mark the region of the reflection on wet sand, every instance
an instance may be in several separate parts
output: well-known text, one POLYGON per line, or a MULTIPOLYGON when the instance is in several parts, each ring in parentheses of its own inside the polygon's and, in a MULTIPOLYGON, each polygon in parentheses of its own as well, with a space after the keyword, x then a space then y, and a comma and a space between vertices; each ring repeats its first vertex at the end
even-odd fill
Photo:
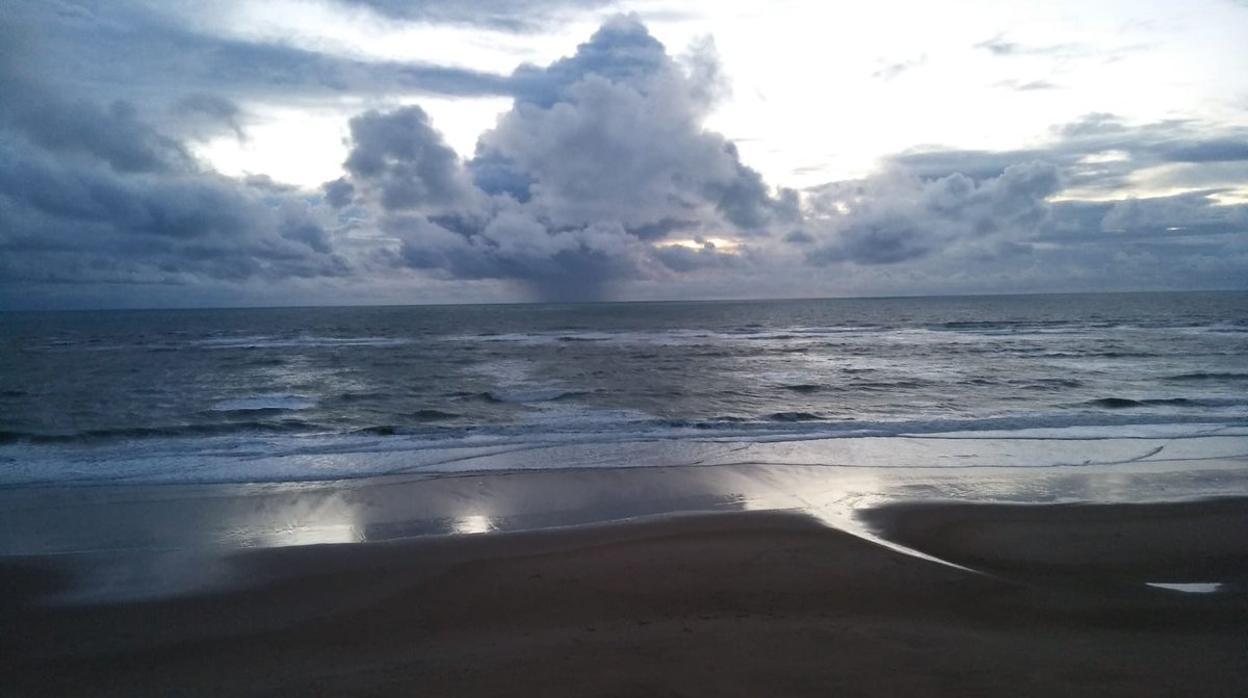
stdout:
POLYGON ((488 516, 481 514, 471 514, 455 520, 452 525, 451 533, 458 534, 475 534, 486 533, 494 529, 494 525, 488 516))
MULTIPOLYGON (((578 445, 557 463, 625 461, 636 467, 566 467, 562 469, 529 469, 524 457, 512 456, 516 470, 463 473, 420 473, 332 482, 6 489, 0 492, 0 555, 5 556, 60 556, 82 562, 87 586, 118 594, 175 593, 220 581, 223 574, 188 574, 187 556, 220 561, 239 549, 389 541, 433 534, 473 534, 571 526, 690 512, 799 511, 828 525, 901 550, 861 522, 857 512, 895 502, 1146 502, 1248 494, 1248 436, 1218 436, 1190 438, 1118 438, 1114 440, 1017 440, 1013 438, 906 438, 760 443, 715 457, 704 442, 653 443, 621 455, 614 447, 578 445), (705 459, 697 465, 655 466, 654 462, 676 462, 696 451, 705 459), (887 465, 889 454, 906 467, 887 465)), ((200 567, 217 571, 226 567, 214 562, 200 567)))
MULTIPOLYGON (((386 541, 425 535, 490 533, 588 524, 683 513, 772 510, 801 512, 831 526, 897 549, 862 522, 856 512, 895 502, 939 500, 1022 503, 1171 501, 1212 496, 1248 495, 1248 471, 1241 457, 1221 457, 1234 445, 1211 440, 1214 457, 1198 458, 1202 451, 1192 439, 1173 449, 1187 458, 1174 461, 1143 459, 1103 466, 1059 465, 1048 467, 846 467, 812 464, 741 463, 732 465, 538 470, 433 476, 400 476, 324 483, 123 487, 0 491, 0 554, 11 556, 61 556, 81 563, 85 584, 118 595, 177 593, 204 586, 206 575, 183 575, 186 557, 225 559, 236 549, 386 541)), ((811 445, 778 444, 770 456, 810 457, 811 445)), ((1141 444, 1097 444, 1102 450, 1139 450, 1141 444)), ((940 458, 968 448, 968 443, 955 443, 940 458)), ((1045 450, 1048 442, 1031 442, 1030 449, 1045 450)), ((1060 444, 1064 456, 1073 446, 1060 444)))

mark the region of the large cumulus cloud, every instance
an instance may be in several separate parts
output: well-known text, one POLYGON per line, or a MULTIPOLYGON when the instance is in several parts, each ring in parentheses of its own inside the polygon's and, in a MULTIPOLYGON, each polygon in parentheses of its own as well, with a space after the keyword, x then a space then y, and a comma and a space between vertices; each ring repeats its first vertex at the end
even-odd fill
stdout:
POLYGON ((351 121, 352 149, 343 179, 326 186, 339 202, 347 189, 374 216, 378 227, 401 241, 395 262, 459 277, 515 280, 543 297, 592 298, 605 294, 614 280, 660 277, 691 268, 687 260, 666 250, 663 243, 701 236, 744 238, 767 235, 773 224, 798 215, 793 192, 772 193, 758 173, 744 165, 731 141, 701 126, 718 92, 705 66, 713 60, 705 51, 684 64, 670 56, 637 19, 622 17, 609 21, 569 57, 542 68, 527 66, 516 71, 517 96, 514 107, 480 138, 475 156, 464 163, 443 141, 419 106, 364 114, 351 121))

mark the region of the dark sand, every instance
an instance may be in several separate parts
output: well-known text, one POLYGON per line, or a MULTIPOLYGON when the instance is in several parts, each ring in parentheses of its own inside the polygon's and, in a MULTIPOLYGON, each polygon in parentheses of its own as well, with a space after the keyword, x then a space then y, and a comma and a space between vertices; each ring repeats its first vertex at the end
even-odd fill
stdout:
POLYGON ((713 514, 539 532, 428 538, 400 542, 273 549, 236 554, 229 564, 250 586, 232 591, 139 603, 51 608, 36 603, 39 595, 67 581, 44 558, 8 559, 0 570, 0 695, 141 695, 696 696, 933 695, 1240 696, 1248 694, 1248 502, 1237 500, 1180 505, 1046 506, 906 505, 871 511, 868 521, 891 539, 994 574, 974 573, 910 557, 795 515, 760 513, 713 514), (1148 588, 1145 581, 1231 581, 1224 593, 1198 595, 1148 588))

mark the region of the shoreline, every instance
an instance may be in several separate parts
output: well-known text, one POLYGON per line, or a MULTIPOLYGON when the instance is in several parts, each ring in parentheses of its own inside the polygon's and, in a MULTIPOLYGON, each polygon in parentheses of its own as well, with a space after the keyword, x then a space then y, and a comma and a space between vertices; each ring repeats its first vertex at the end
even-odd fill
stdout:
POLYGON ((165 598, 249 584, 225 561, 237 551, 328 544, 365 544, 427 537, 540 531, 696 514, 765 511, 795 512, 899 552, 952 559, 879 533, 867 512, 895 505, 949 501, 982 504, 1127 503, 1168 502, 1248 495, 1248 470, 1242 457, 1221 457, 1202 446, 1191 454, 1205 457, 1191 460, 1145 460, 1108 466, 957 468, 853 468, 805 464, 733 464, 532 470, 430 476, 425 474, 311 483, 127 486, 0 489, 0 561, 49 560, 72 574, 74 582, 48 600, 55 603, 86 604, 165 598))
MULTIPOLYGON (((897 504, 870 510, 871 524, 923 552, 973 553, 989 573, 963 571, 896 552, 799 514, 760 511, 696 514, 534 531, 234 551, 225 560, 244 586, 141 601, 51 607, 20 601, 22 593, 57 581, 0 561, 7 603, 0 607, 0 686, 17 695, 349 693, 417 692, 423 695, 656 695, 827 695, 989 695, 1007 691, 1021 695, 1232 695, 1248 673, 1241 632, 1248 624, 1248 559, 1239 551, 1245 538, 1219 533, 1248 520, 1248 498, 1177 505, 1055 505, 897 504), (1240 580, 1220 594, 1188 594, 1121 581, 1133 562, 1125 558, 1059 578, 1044 570, 1072 518, 1114 528, 1133 554, 1148 556, 1158 512, 1171 524, 1173 546, 1216 540, 1240 580), (960 533, 967 525, 994 535, 965 541, 960 533), (1001 561, 1033 560, 1003 572, 1001 561)), ((1083 561, 1085 553, 1069 545, 1061 549, 1083 561)))

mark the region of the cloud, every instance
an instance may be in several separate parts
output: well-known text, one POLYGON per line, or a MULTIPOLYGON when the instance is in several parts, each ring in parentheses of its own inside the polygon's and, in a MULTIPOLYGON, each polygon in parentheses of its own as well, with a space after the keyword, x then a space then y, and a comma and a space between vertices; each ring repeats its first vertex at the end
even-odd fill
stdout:
POLYGON ((1033 80, 1024 82, 1017 80, 1010 79, 1001 81, 995 84, 995 87, 1022 92, 1044 91, 1056 89, 1059 89, 1059 85, 1046 80, 1033 80))
MULTIPOLYGON (((743 164, 733 143, 701 126, 719 91, 710 46, 704 45, 692 62, 681 64, 635 18, 621 17, 609 21, 572 55, 544 67, 526 66, 516 71, 517 101, 480 140, 473 158, 464 163, 443 142, 418 106, 366 114, 352 121, 352 148, 343 182, 370 196, 384 232, 401 240, 397 263, 456 277, 513 280, 545 298, 601 297, 616 280, 659 277, 697 266, 653 242, 707 233, 744 238, 769 235, 771 224, 798 216, 795 192, 772 193, 759 174, 743 164)), ((738 252, 708 251, 706 255, 724 257, 738 252)))
POLYGON ((1111 63, 1121 60, 1130 54, 1150 48, 1143 44, 1109 46, 1102 44, 1092 44, 1071 42, 1038 44, 1020 42, 1007 39, 1005 34, 998 34, 988 39, 977 43, 973 47, 1005 60, 1048 59, 1052 62, 1068 68, 1070 63, 1081 62, 1111 63))
MULTIPOLYGON (((433 211, 466 203, 473 193, 458 156, 431 126, 425 112, 417 105, 385 113, 370 111, 350 120, 350 129, 353 146, 344 167, 354 182, 360 183, 366 190, 375 190, 381 206, 388 210, 417 209, 433 211)), ((343 191, 344 184, 337 184, 336 192, 343 191)))
POLYGON ((475 0, 469 3, 458 0, 344 0, 347 4, 363 6, 386 16, 398 19, 430 23, 469 25, 510 32, 528 32, 547 27, 553 22, 612 4, 613 0, 475 0))
MULTIPOLYGON (((107 297, 142 304, 151 298, 238 298, 243 289, 269 288, 270 301, 340 298, 333 291, 384 289, 388 303, 409 300, 399 289, 440 289, 437 300, 528 298, 583 300, 624 296, 668 297, 1008 291, 1150 287, 1243 286, 1248 272, 1248 166, 1248 130, 1190 121, 1133 124, 1108 113, 1054 126, 1046 143, 1002 152, 926 147, 886 157, 879 173, 797 192, 773 187, 744 162, 734 143, 704 125, 729 88, 709 39, 674 57, 634 16, 611 19, 570 55, 544 66, 523 65, 507 76, 429 65, 360 61, 273 44, 212 38, 124 0, 114 5, 22 4, 0 22, 0 290, 12 297, 107 297), (340 177, 310 192, 260 176, 226 177, 194 157, 201 142, 225 135, 243 140, 256 96, 296 105, 347 96, 362 106, 344 125, 349 149, 340 177), (384 106, 429 93, 512 96, 514 103, 479 140, 471 157, 459 157, 421 106, 384 106)), ((379 9, 416 21, 457 22, 458 4, 428 2, 379 9)), ((536 22, 579 9, 552 1, 537 3, 536 22)), ((882 67, 882 80, 910 68, 882 67)), ((1001 39, 1003 56, 1022 51, 1001 39)), ((1041 89, 1039 85, 1011 82, 1012 89, 1041 89)))
POLYGON ((1107 233, 1130 236, 1135 238, 1152 237, 1178 238, 1194 235, 1211 236, 1248 234, 1248 205, 1218 205, 1212 198, 1213 192, 1192 192, 1173 196, 1136 199, 1072 206, 1070 214, 1064 211, 1065 205, 1057 207, 1064 220, 1075 220, 1077 225, 1070 228, 1082 231, 1093 227, 1107 233))
POLYGON ((1162 159, 1171 162, 1196 163, 1227 162, 1241 162, 1248 161, 1248 133, 1238 138, 1220 138, 1201 140, 1183 140, 1160 143, 1153 147, 1153 152, 1162 159))
POLYGON ((8 144, 0 153, 0 254, 0 280, 70 283, 190 283, 204 279, 233 280, 340 276, 349 272, 345 261, 332 253, 326 230, 310 207, 295 200, 273 201, 271 195, 216 175, 125 175, 101 166, 68 168, 35 152, 18 150, 8 144))
POLYGON ((180 142, 152 128, 131 104, 116 102, 104 109, 85 100, 66 100, 17 81, 8 81, 6 100, 0 107, 0 283, 117 284, 184 284, 198 281, 335 277, 349 274, 349 264, 332 249, 329 220, 305 199, 263 180, 234 180, 203 168, 180 142))
MULTIPOLYGON (((809 262, 819 265, 847 262, 866 265, 896 264, 961 248, 973 247, 982 249, 1002 241, 1026 237, 1047 220, 1048 212, 1045 200, 1059 189, 1058 169, 1049 163, 1035 162, 1008 166, 999 176, 978 182, 960 173, 925 181, 901 170, 858 181, 827 185, 816 190, 811 198, 806 235, 815 239, 817 245, 806 253, 809 262)), ((794 241, 809 245, 803 238, 794 241)))
POLYGON ((183 170, 190 166, 191 158, 182 144, 153 130, 138 120, 135 108, 127 102, 115 101, 105 110, 85 100, 68 101, 37 89, 30 89, 15 81, 0 84, 6 90, 6 99, 0 107, 0 123, 34 143, 50 151, 70 156, 102 160, 120 172, 153 172, 183 170))
POLYGON ((1091 53, 1088 48, 1079 44, 1069 43, 1038 45, 1025 44, 1006 40, 1005 34, 999 34, 991 38, 975 44, 974 47, 1002 57, 1021 56, 1079 56, 1091 53))
POLYGON ((192 23, 179 21, 130 0, 118 0, 108 5, 17 2, 0 17, 0 36, 15 37, 0 58, 15 73, 47 90, 74 94, 94 102, 123 99, 145 108, 171 108, 170 118, 185 115, 200 117, 206 109, 219 111, 221 105, 210 106, 197 94, 230 101, 334 98, 346 95, 386 95, 407 92, 461 96, 504 95, 511 93, 510 76, 428 63, 364 60, 303 49, 280 43, 242 40, 211 35, 192 23), (190 99, 199 109, 176 108, 190 99))
MULTIPOLYGON (((1063 198, 1076 189, 1108 178, 1125 186, 1137 167, 1211 167, 1210 163, 1178 164, 1177 144, 1199 129, 1191 124, 1168 123, 1134 127, 1100 116, 1054 130, 1063 137, 1051 147, 1002 153, 932 150, 895 157, 886 171, 864 179, 829 184, 809 190, 804 228, 785 238, 794 253, 810 264, 836 270, 839 279, 851 288, 873 288, 877 293, 969 292, 1215 288, 1242 288, 1248 271, 1248 205, 1223 203, 1227 189, 1209 189, 1168 196, 1129 197, 1103 201, 1063 198), (1108 143, 1123 149, 1099 164, 1094 157, 1108 143), (1107 165, 1115 175, 1094 171, 1107 165)), ((1218 158, 1235 155, 1233 148, 1217 148, 1218 158)), ((1207 136, 1199 142, 1223 143, 1220 138, 1207 136)))
POLYGON ((1034 148, 1008 151, 985 151, 930 148, 903 153, 889 158, 890 165, 911 171, 924 178, 937 178, 960 172, 978 180, 998 176, 1011 164, 1033 160, 1043 160, 1058 165, 1068 188, 1086 193, 1099 192, 1103 195, 1123 195, 1152 186, 1157 189, 1235 187, 1248 180, 1248 129, 1216 126, 1178 119, 1132 126, 1112 114, 1093 113, 1073 122, 1056 126, 1052 130, 1054 141, 1034 148))
POLYGON ((186 125, 194 136, 204 141, 222 130, 232 133, 241 141, 245 139, 241 121, 241 109, 233 101, 217 95, 202 93, 193 93, 182 98, 174 104, 173 110, 179 116, 184 118, 186 125))
POLYGON ((923 55, 916 58, 902 61, 887 63, 874 72, 872 76, 886 81, 891 80, 906 72, 910 71, 923 65, 927 62, 927 56, 923 55))

